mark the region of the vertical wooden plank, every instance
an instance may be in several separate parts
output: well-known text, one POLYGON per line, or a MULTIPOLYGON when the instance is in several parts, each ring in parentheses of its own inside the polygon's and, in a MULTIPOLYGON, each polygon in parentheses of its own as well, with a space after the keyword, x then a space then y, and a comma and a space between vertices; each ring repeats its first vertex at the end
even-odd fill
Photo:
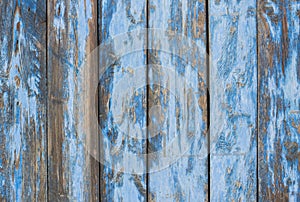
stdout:
POLYGON ((259 80, 259 184, 259 197, 261 201, 300 201, 300 152, 299 148, 300 140, 300 45, 300 36, 299 32, 300 20, 300 2, 292 0, 271 1, 263 0, 258 2, 258 48, 259 80))
POLYGON ((99 92, 99 123, 101 134, 100 147, 101 153, 100 157, 101 167, 101 201, 146 201, 146 160, 145 156, 146 150, 145 132, 146 122, 146 57, 145 53, 146 41, 146 3, 142 0, 99 0, 100 13, 99 18, 100 47, 99 92))
POLYGON ((90 155, 86 147, 88 138, 85 132, 94 128, 96 123, 89 120, 86 124, 85 116, 93 112, 87 112, 83 115, 84 111, 95 108, 90 98, 94 96, 87 90, 89 85, 94 85, 98 72, 97 66, 85 64, 88 56, 97 45, 97 0, 55 0, 48 2, 48 95, 49 100, 48 107, 48 167, 49 201, 94 201, 99 199, 98 183, 99 181, 99 172, 97 162, 90 155), (80 74, 84 72, 84 77, 80 74), (86 100, 82 100, 86 95, 86 100), (82 69, 87 67, 91 69, 82 69))
POLYGON ((149 115, 148 134, 149 142, 148 147, 149 185, 148 201, 208 201, 208 193, 207 134, 207 118, 206 41, 206 2, 203 0, 193 0, 189 1, 181 0, 167 0, 162 2, 158 0, 150 0, 148 5, 149 9, 149 34, 148 45, 149 51, 148 55, 149 83, 149 102, 148 107, 149 115))
POLYGON ((46 183, 47 175, 46 160, 47 156, 46 133, 46 63, 46 53, 45 49, 46 39, 46 12, 45 1, 39 1, 35 0, 29 1, 2 0, 0 3, 0 89, 0 201, 45 201, 47 198, 47 187, 46 183))
MULTIPOLYGON (((97 90, 98 78, 98 53, 97 49, 98 45, 98 0, 91 0, 91 15, 88 21, 88 26, 89 34, 87 38, 86 46, 85 50, 87 55, 83 63, 80 68, 79 84, 80 88, 79 103, 80 103, 79 118, 80 122, 79 126, 79 130, 85 137, 85 151, 84 149, 86 161, 85 170, 86 173, 84 178, 87 184, 85 191, 87 195, 86 199, 90 201, 100 201, 100 166, 99 159, 96 157, 99 153, 99 142, 98 123, 97 119, 98 115, 98 94, 97 90)), ((78 32, 81 33, 80 26, 78 32)))
POLYGON ((257 189, 256 184, 256 172, 257 128, 256 124, 257 118, 257 86, 256 15, 256 0, 242 0, 225 1, 213 0, 209 2, 210 54, 210 108, 210 145, 211 151, 210 164, 210 192, 212 201, 255 201, 257 189))

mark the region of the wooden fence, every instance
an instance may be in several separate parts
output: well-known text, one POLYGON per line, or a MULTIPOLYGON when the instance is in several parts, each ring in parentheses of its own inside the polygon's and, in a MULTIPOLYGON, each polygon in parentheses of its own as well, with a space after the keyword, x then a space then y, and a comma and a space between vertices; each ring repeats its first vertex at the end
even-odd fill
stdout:
POLYGON ((0 201, 213 201, 300 201, 300 0, 79 0, 0 0, 0 201))

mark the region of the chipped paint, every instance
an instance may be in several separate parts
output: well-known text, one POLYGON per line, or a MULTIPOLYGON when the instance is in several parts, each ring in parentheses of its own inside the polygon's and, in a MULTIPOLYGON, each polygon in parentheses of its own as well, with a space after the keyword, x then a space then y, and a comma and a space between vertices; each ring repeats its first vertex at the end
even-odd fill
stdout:
POLYGON ((49 17, 48 54, 48 73, 49 77, 48 81, 50 100, 49 99, 48 144, 49 149, 48 160, 48 167, 49 199, 54 201, 61 200, 81 201, 90 200, 94 200, 99 197, 97 191, 96 184, 91 184, 93 177, 99 175, 91 167, 92 162, 84 146, 86 139, 83 127, 88 126, 80 122, 80 115, 85 108, 81 108, 81 98, 79 94, 84 93, 84 82, 80 80, 81 76, 79 73, 84 62, 90 51, 91 44, 97 43, 95 31, 97 17, 95 12, 97 5, 96 1, 90 0, 78 0, 74 1, 64 0, 58 0, 48 4, 49 17), (94 189, 94 193, 90 192, 94 189))
MULTIPOLYGON (((163 120, 159 125, 160 130, 153 134, 149 134, 149 145, 148 152, 154 154, 148 158, 149 166, 149 176, 148 201, 208 201, 208 196, 207 137, 206 133, 207 129, 206 68, 205 62, 206 54, 206 40, 205 1, 191 1, 169 0, 162 3, 160 1, 152 0, 149 3, 150 10, 149 15, 149 24, 150 28, 163 30, 162 33, 167 33, 168 40, 164 41, 163 36, 159 36, 152 30, 149 31, 149 44, 148 46, 152 48, 149 52, 149 63, 148 67, 150 84, 149 89, 149 109, 160 107, 163 112, 163 120), (185 52, 184 42, 195 43, 195 47, 201 51, 193 50, 187 54, 185 52), (163 164, 164 161, 170 161, 170 155, 179 157, 164 167, 157 169, 157 165, 163 164), (184 40, 176 40, 174 36, 183 36, 184 40), (185 139, 190 139, 189 146, 185 145, 185 139), (159 152, 163 155, 153 155, 159 152)), ((188 48, 192 49, 189 43, 188 48)))
MULTIPOLYGON (((109 201, 208 201, 209 197, 211 201, 255 201, 257 191, 261 201, 300 201, 300 152, 299 148, 300 120, 300 62, 299 51, 300 5, 298 0, 260 1, 253 0, 213 1, 193 0, 189 1, 177 0, 160 1, 156 0, 57 0, 51 1, 39 0, 0 0, 0 201, 109 201), (114 64, 104 72, 95 65, 83 71, 86 75, 80 75, 88 56, 98 45, 97 41, 106 42, 122 35, 128 37, 127 44, 113 43, 107 46, 110 58, 115 58, 114 64), (87 152, 86 143, 90 131, 96 131, 98 123, 101 131, 101 141, 92 139, 101 145, 101 154, 112 163, 103 165, 99 173, 99 163, 87 152), (205 57, 195 49, 185 52, 195 43, 198 48, 205 50, 207 35, 210 40, 210 76, 206 73, 205 57), (163 34, 158 37, 153 30, 137 39, 127 32, 147 27, 163 30, 163 34), (95 96, 90 87, 96 83, 99 75, 99 101, 87 99, 95 96), (179 154, 185 154, 166 166, 160 167, 163 161, 168 161, 168 155, 175 156, 179 154), (210 80, 210 121, 207 120, 208 114, 207 76, 210 80), (138 51, 115 57, 133 45, 138 51), (149 171, 148 176, 126 170, 130 166, 144 172, 149 171), (206 29, 206 2, 209 7, 209 34, 206 29), (188 47, 176 39, 176 34, 188 39, 188 47), (208 167, 207 151, 208 137, 210 137, 210 167, 208 167), (122 154, 126 151, 138 157, 136 162, 122 154), (192 142, 186 151, 185 138, 192 142), (133 89, 139 81, 145 84, 133 89), (183 78, 188 81, 183 84, 179 78, 183 78), (154 154, 145 158, 145 152, 154 154), (163 71, 167 67, 175 71, 163 71), (169 38, 163 41, 164 33, 169 38), (99 123, 96 117, 98 107, 99 123), (85 119, 81 116, 93 116, 85 119), (211 128, 207 130, 209 121, 211 128)), ((107 59, 100 52, 100 62, 107 59)))
POLYGON ((286 201, 299 201, 300 196, 299 173, 299 131, 298 127, 299 119, 299 114, 294 112, 299 111, 300 103, 299 97, 300 93, 298 73, 299 69, 298 61, 299 55, 299 18, 297 18, 297 10, 300 6, 299 1, 288 0, 275 2, 265 1, 259 2, 258 7, 260 11, 258 18, 258 34, 259 80, 259 149, 259 199, 265 201, 283 200, 286 201))
MULTIPOLYGON (((99 115, 102 144, 100 148, 103 154, 112 163, 104 163, 101 168, 101 200, 106 201, 146 201, 146 175, 125 170, 129 164, 134 168, 146 172, 146 162, 142 154, 146 153, 145 129, 146 123, 146 89, 143 87, 146 83, 145 77, 146 69, 146 57, 143 49, 145 46, 145 40, 138 41, 127 32, 146 28, 146 1, 132 0, 105 0, 101 1, 99 19, 101 26, 99 27, 101 44, 117 37, 128 36, 127 44, 137 44, 129 48, 137 48, 138 52, 132 53, 126 52, 117 59, 112 66, 99 68, 107 68, 105 72, 100 72, 99 91, 99 115), (126 153, 137 156, 138 162, 135 163, 127 157, 126 153), (145 84, 136 89, 134 88, 136 80, 145 84), (135 72, 141 69, 140 75, 135 72), (138 158, 140 154, 142 158, 138 158)), ((109 48, 113 55, 116 52, 124 53, 125 47, 120 44, 113 43, 109 48)), ((103 58, 100 52, 100 62, 109 58, 103 58)), ((140 36, 145 39, 145 35, 140 36)))
POLYGON ((257 113, 257 83, 256 38, 256 21, 255 14, 249 15, 249 7, 255 13, 256 0, 244 1, 236 1, 212 1, 209 3, 210 47, 210 138, 211 155, 210 160, 210 195, 212 201, 255 201, 257 188, 256 185, 256 143, 257 129, 256 125, 257 113))
POLYGON ((0 1, 1 12, 0 17, 1 21, 0 30, 1 67, 0 74, 0 95, 2 104, 0 125, 1 143, 0 147, 1 165, 2 170, 0 176, 1 185, 0 192, 0 198, 7 201, 34 200, 46 200, 47 196, 46 183, 46 149, 45 145, 46 139, 46 101, 45 76, 46 78, 45 44, 45 25, 39 25, 39 32, 34 31, 37 28, 35 23, 39 21, 45 21, 46 15, 44 8, 41 4, 45 4, 45 2, 32 1, 30 7, 40 6, 40 10, 36 12, 34 9, 30 11, 26 3, 17 1, 0 1), (37 16, 32 18, 33 14, 37 16))

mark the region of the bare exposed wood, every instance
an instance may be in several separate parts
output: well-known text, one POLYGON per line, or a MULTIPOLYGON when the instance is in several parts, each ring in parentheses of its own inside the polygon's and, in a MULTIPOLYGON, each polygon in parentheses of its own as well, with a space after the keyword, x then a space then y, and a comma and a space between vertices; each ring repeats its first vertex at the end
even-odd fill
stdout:
POLYGON ((97 122, 85 118, 94 112, 88 111, 96 108, 91 98, 95 92, 89 91, 89 86, 96 85, 98 69, 97 65, 90 65, 86 59, 94 48, 97 46, 97 0, 56 0, 54 1, 48 1, 48 94, 49 101, 48 108, 48 173, 49 201, 92 201, 99 200, 99 169, 97 161, 91 156, 86 146, 89 139, 87 132, 91 132, 97 128, 97 122))
POLYGON ((47 100, 46 87, 46 14, 45 0, 38 1, 34 0, 30 1, 2 0, 0 3, 0 201, 45 201, 47 198, 47 187, 46 183, 47 169, 46 164, 47 156, 46 133, 46 104, 47 100))
POLYGON ((299 146, 300 142, 300 75, 300 64, 299 60, 300 46, 300 31, 299 27, 300 21, 299 17, 300 1, 286 0, 271 2, 263 0, 258 2, 258 42, 259 86, 258 90, 259 94, 259 142, 258 146, 259 152, 259 199, 262 201, 300 201, 300 168, 299 164, 300 154, 299 146))
POLYGON ((0 201, 210 201, 300 201, 300 44, 300 0, 162 0, 0 0, 0 201))

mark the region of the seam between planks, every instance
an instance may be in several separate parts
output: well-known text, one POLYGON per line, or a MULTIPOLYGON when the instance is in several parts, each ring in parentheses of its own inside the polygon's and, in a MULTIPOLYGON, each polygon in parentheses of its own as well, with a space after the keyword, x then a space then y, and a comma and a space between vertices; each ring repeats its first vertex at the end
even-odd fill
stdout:
POLYGON ((144 201, 149 201, 149 160, 148 156, 149 140, 149 127, 148 129, 149 123, 149 100, 149 90, 150 86, 149 79, 149 49, 148 51, 149 43, 149 19, 149 0, 146 0, 146 42, 146 155, 147 153, 146 158, 146 200, 144 201))
POLYGON ((259 168, 259 164, 258 166, 259 160, 259 127, 259 99, 260 95, 259 88, 259 55, 258 57, 259 52, 258 43, 259 43, 258 38, 258 19, 259 3, 258 1, 260 0, 256 0, 256 56, 257 64, 256 62, 257 68, 256 72, 257 74, 257 84, 256 82, 257 90, 257 99, 256 103, 257 107, 256 112, 257 113, 256 118, 256 201, 258 202, 259 200, 259 172, 258 174, 259 168))
MULTIPOLYGON (((99 46, 101 45, 103 41, 102 30, 102 7, 103 0, 97 0, 97 42, 99 46)), ((100 202, 103 201, 102 195, 103 193, 102 174, 104 173, 103 171, 104 165, 99 160, 99 200, 100 202)), ((98 124, 100 124, 100 108, 103 107, 99 103, 101 99, 101 96, 99 88, 97 91, 98 95, 98 111, 97 116, 98 114, 97 120, 98 118, 98 124)), ((99 139, 99 154, 101 159, 102 151, 101 145, 102 146, 101 142, 102 136, 100 136, 99 139)), ((100 67, 98 62, 98 72, 100 67)), ((100 56, 99 51, 98 54, 99 58, 100 56)), ((99 79, 100 79, 99 75, 99 71, 98 74, 99 79)), ((99 63, 100 58, 97 59, 99 59, 98 61, 99 63)), ((100 82, 100 81, 101 80, 97 81, 100 82)), ((98 85, 100 84, 99 82, 98 85)))
POLYGON ((210 87, 210 82, 209 78, 210 72, 210 40, 209 17, 209 0, 207 0, 205 1, 206 5, 206 29, 206 52, 207 56, 206 61, 206 72, 207 94, 207 131, 207 172, 208 178, 207 182, 208 190, 208 202, 210 201, 210 163, 211 165, 210 159, 211 155, 210 154, 210 95, 209 91, 210 87))
MULTIPOLYGON (((96 72, 97 76, 96 79, 97 85, 95 99, 97 99, 96 102, 94 101, 95 108, 95 112, 97 116, 96 118, 97 124, 96 126, 97 136, 96 140, 98 140, 97 144, 97 149, 98 159, 101 154, 100 142, 99 129, 98 131, 99 125, 100 107, 99 102, 100 98, 100 94, 98 89, 99 81, 99 70, 100 66, 98 62, 99 60, 99 51, 97 51, 97 60, 96 64, 97 68, 96 72)), ((99 12, 101 11, 100 5, 101 7, 101 3, 98 2, 103 0, 96 0, 96 5, 92 5, 97 7, 96 8, 96 14, 92 17, 96 17, 96 34, 96 44, 95 49, 90 50, 91 52, 87 54, 89 54, 95 51, 95 50, 99 50, 100 42, 100 32, 101 34, 99 27, 101 27, 100 24, 101 22, 99 16, 103 13, 99 12)), ((96 201, 98 197, 98 201, 101 202, 101 166, 100 159, 98 162, 97 158, 93 159, 92 155, 89 155, 89 164, 92 161, 95 161, 95 164, 98 165, 97 176, 98 179, 94 180, 98 183, 94 187, 98 189, 98 196, 96 194, 96 201)), ((91 173, 90 177, 92 177, 92 169, 90 166, 89 171, 91 173)), ((93 190, 93 185, 91 185, 91 190, 93 190)))
POLYGON ((48 0, 46 0, 46 45, 45 43, 46 51, 46 89, 46 93, 47 97, 46 106, 47 106, 46 111, 46 135, 47 133, 46 142, 46 148, 47 146, 46 153, 46 176, 46 201, 49 202, 49 197, 48 199, 49 193, 49 177, 48 173, 49 165, 49 149, 48 145, 49 139, 48 141, 49 136, 48 129, 49 124, 48 126, 49 102, 49 97, 48 78, 48 61, 49 55, 48 57, 49 52, 48 41, 48 33, 49 35, 48 26, 48 13, 49 15, 48 8, 48 0))

